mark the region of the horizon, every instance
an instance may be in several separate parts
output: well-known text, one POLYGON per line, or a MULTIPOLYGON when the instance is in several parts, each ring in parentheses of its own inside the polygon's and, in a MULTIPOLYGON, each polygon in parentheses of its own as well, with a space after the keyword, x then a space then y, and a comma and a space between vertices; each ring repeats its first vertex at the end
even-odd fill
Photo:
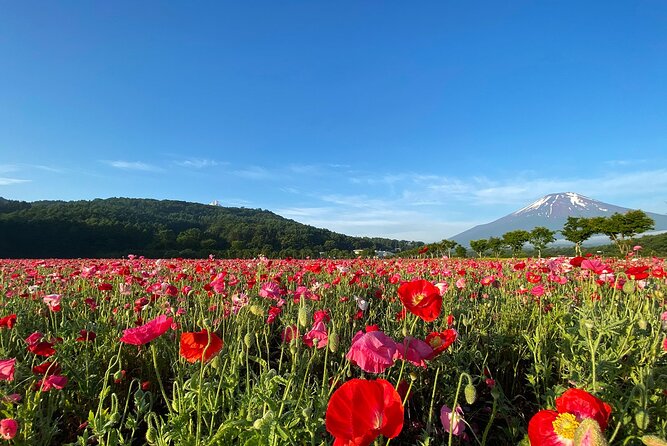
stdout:
POLYGON ((86 200, 115 197, 165 199, 265 209, 295 221, 349 235, 435 242, 507 215, 549 194, 568 191, 622 207, 667 215, 667 108, 667 3, 655 2, 533 4, 524 0, 511 5, 426 2, 417 6, 394 3, 260 2, 256 4, 164 4, 159 2, 98 4, 74 1, 45 4, 29 1, 5 5, 0 22, 0 56, 7 64, 0 73, 0 196, 13 200, 86 200))

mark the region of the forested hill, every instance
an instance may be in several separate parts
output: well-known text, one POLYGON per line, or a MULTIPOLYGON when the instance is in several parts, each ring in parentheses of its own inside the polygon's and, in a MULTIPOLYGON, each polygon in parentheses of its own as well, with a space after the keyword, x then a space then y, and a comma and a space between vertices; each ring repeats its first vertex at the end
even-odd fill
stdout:
POLYGON ((322 251, 328 256, 349 257, 354 249, 370 249, 390 251, 414 247, 416 243, 380 238, 353 237, 298 223, 265 210, 216 206, 178 201, 122 198, 98 199, 90 201, 48 201, 26 202, 8 200, 0 197, 0 258, 34 258, 117 257, 134 254, 150 257, 203 257, 213 254, 219 257, 252 257, 261 254, 271 257, 292 257, 318 256, 322 251))

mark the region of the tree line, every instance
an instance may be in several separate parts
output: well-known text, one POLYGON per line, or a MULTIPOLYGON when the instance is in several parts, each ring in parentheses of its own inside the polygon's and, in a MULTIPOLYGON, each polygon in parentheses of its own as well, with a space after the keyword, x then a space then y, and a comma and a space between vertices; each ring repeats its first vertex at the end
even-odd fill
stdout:
POLYGON ((250 258, 261 254, 270 257, 353 257, 355 248, 392 252, 409 249, 422 243, 381 238, 353 237, 298 223, 265 210, 216 206, 178 201, 122 198, 99 199, 88 201, 49 201, 23 202, 0 198, 0 257, 42 258, 47 257, 72 258, 80 257, 101 258, 121 257, 131 253, 148 257, 205 257, 211 254, 223 258, 250 258))
POLYGON ((509 231, 501 237, 490 237, 489 239, 471 240, 470 247, 481 258, 485 253, 490 252, 498 258, 504 249, 509 249, 515 257, 522 251, 525 244, 530 243, 540 256, 547 245, 554 242, 556 233, 560 232, 565 239, 573 243, 575 248, 575 255, 581 255, 581 247, 584 242, 595 235, 606 235, 618 249, 622 256, 629 252, 633 237, 654 228, 654 221, 641 210, 632 210, 624 214, 616 213, 608 217, 568 217, 566 222, 560 231, 554 231, 542 226, 535 227, 532 231, 520 230, 509 231))

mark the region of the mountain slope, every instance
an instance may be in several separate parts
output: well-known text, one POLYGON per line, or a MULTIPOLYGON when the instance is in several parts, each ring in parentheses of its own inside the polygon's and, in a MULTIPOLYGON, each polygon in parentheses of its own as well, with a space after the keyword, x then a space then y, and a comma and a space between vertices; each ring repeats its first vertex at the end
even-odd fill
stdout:
MULTIPOLYGON (((522 229, 530 231, 537 226, 543 226, 555 231, 562 229, 568 216, 581 217, 587 218, 601 216, 610 216, 616 213, 625 213, 631 209, 598 201, 572 192, 564 192, 547 195, 517 211, 489 223, 476 226, 453 237, 451 239, 467 247, 470 240, 485 239, 492 237, 500 237, 505 233, 513 230, 522 229)), ((646 212, 648 216, 654 220, 656 231, 667 230, 667 215, 646 212)), ((606 239, 600 243, 607 243, 606 239)))
POLYGON ((20 202, 0 198, 0 257, 119 257, 131 253, 155 257, 202 257, 211 254, 221 257, 250 257, 262 254, 269 256, 317 256, 321 251, 347 253, 352 250, 370 248, 389 251, 415 246, 413 242, 386 239, 353 237, 301 224, 265 210, 227 207, 168 200, 117 198, 67 202, 57 201, 20 202))

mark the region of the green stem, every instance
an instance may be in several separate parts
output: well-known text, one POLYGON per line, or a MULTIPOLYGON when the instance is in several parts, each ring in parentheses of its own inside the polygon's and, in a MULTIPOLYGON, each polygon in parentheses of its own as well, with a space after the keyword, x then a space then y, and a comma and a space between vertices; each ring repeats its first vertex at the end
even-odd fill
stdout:
POLYGON ((162 396, 170 414, 171 415, 173 411, 162 382, 161 376, 159 372, 159 369, 157 361, 157 356, 155 347, 155 343, 150 345, 152 355, 153 363, 158 383, 162 396))

